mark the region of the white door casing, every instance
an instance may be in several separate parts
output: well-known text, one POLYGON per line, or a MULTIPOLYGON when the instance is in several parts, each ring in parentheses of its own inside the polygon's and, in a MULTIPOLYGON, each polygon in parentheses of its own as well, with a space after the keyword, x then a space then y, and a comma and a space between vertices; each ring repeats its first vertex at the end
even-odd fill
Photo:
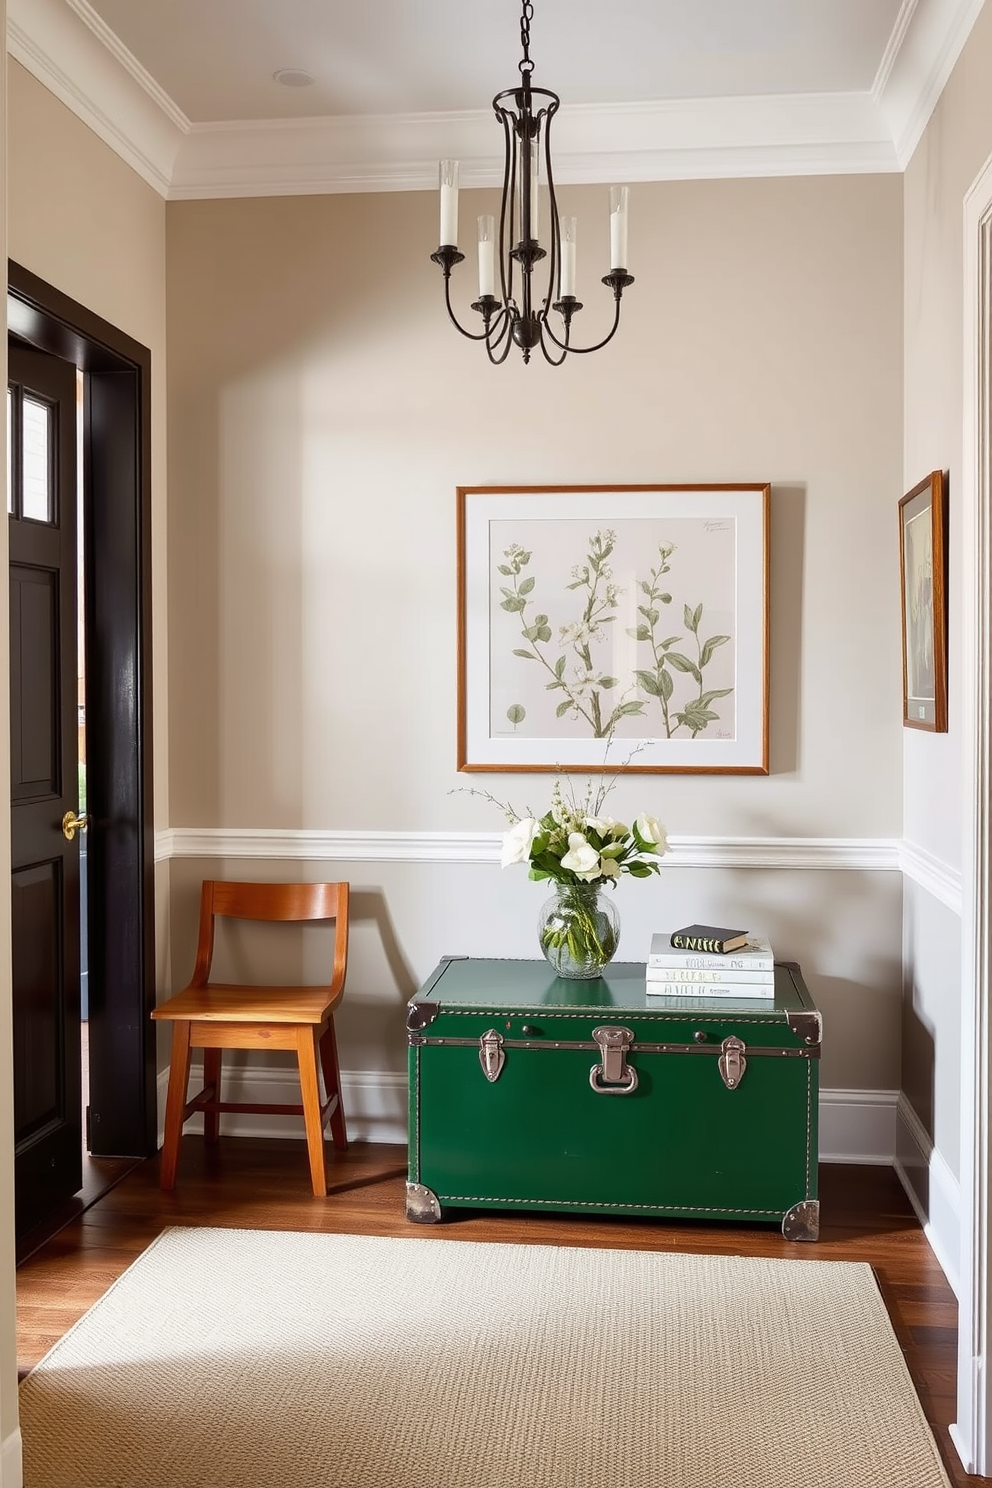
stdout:
POLYGON ((963 555, 962 696, 962 819, 964 824, 961 1004, 961 1237, 957 1420, 951 1428, 953 1442, 967 1472, 988 1475, 992 1466, 992 1379, 989 1374, 992 1317, 990 1293, 989 1071, 990 1059, 990 938, 988 922, 992 868, 990 805, 992 710, 992 488, 990 484, 990 443, 992 415, 992 157, 967 194, 964 204, 964 351, 961 531, 963 555))

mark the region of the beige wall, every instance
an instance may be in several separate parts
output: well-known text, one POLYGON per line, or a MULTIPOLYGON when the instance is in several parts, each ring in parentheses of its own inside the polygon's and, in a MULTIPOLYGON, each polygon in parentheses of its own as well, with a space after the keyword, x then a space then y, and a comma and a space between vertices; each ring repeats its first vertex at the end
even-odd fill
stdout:
MULTIPOLYGON (((897 562, 891 552, 892 502, 901 486, 901 180, 896 176, 638 186, 632 207, 631 258, 637 277, 616 343, 559 370, 514 359, 496 370, 445 322, 437 270, 427 259, 437 230, 434 198, 421 194, 175 203, 168 205, 172 681, 177 702, 171 741, 172 825, 417 829, 495 826, 485 805, 453 796, 455 699, 455 485, 486 482, 773 481, 772 775, 767 779, 661 776, 651 784, 657 812, 676 833, 894 836, 900 834, 897 562)), ((586 236, 579 252, 587 338, 608 319, 594 237, 605 239, 604 191, 571 191, 586 236)), ((463 223, 475 216, 470 193, 462 193, 463 223)))
MULTIPOLYGON (((470 782, 538 805, 548 796, 549 778, 459 777, 455 769, 455 485, 480 483, 772 481, 772 773, 767 777, 649 775, 616 787, 616 814, 650 809, 676 834, 896 838, 901 834, 898 564, 892 541, 895 503, 901 491, 902 179, 884 176, 644 185, 632 191, 630 259, 636 277, 615 344, 557 370, 514 357, 497 369, 446 323, 435 265, 436 203, 431 193, 177 203, 168 205, 171 801, 173 826, 402 831, 499 830, 496 810, 452 789, 470 782)), ((802 965, 829 1008, 829 1083, 891 1089, 898 1077, 899 876, 667 870, 654 893, 623 885, 624 957, 644 956, 650 931, 674 919, 746 914, 802 965)), ((495 866, 393 865, 353 870, 370 895, 378 889, 412 985, 451 949, 533 955, 532 922, 542 889, 495 866)), ((580 218, 581 336, 590 341, 607 324, 605 188, 562 192, 580 218)), ((369 1004, 365 1029, 382 1026, 374 1007, 397 1004, 400 983, 384 948, 369 946, 348 996, 369 1004)), ((346 1019, 345 1063, 389 1068, 402 1053, 346 1019)), ((174 864, 177 975, 188 961, 189 872, 174 864)), ((462 193, 463 236, 485 202, 486 193, 462 193)), ((469 263, 455 295, 467 307, 473 279, 469 263)))
MULTIPOLYGON (((905 837, 956 871, 961 866, 965 824, 961 814, 962 689, 966 682, 961 673, 963 547, 960 517, 963 347, 963 200, 992 151, 992 8, 984 6, 905 175, 905 423, 903 485, 907 491, 934 468, 949 474, 949 729, 941 736, 906 730, 903 745, 905 837)), ((958 1174, 961 1047, 960 1009, 961 919, 918 887, 908 896, 905 935, 905 1061, 902 1086, 952 1172, 958 1174)))

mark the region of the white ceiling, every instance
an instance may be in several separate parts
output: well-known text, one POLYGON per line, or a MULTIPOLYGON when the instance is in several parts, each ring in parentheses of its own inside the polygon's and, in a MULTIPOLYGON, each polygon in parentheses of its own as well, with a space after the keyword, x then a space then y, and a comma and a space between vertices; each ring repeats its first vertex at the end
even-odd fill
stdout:
MULTIPOLYGON (((460 158, 463 185, 492 184, 501 177, 502 136, 490 109, 493 95, 516 84, 520 54, 521 0, 187 0, 8 0, 8 50, 162 194, 169 199, 434 188, 439 157, 460 158), (315 79, 309 87, 285 88, 272 75, 283 68, 306 69, 315 79)), ((556 179, 566 183, 903 170, 985 0, 598 0, 535 0, 530 40, 535 83, 561 95, 555 145, 556 179)))
MULTIPOLYGON (((521 0, 210 0, 89 0, 89 4, 192 122, 469 110, 480 108, 518 80, 521 0), (315 78, 310 88, 288 88, 272 79, 279 68, 307 69, 315 78)), ((898 18, 902 0, 594 0, 535 0, 530 42, 535 84, 557 91, 566 104, 594 104, 774 94, 870 92, 898 18)))

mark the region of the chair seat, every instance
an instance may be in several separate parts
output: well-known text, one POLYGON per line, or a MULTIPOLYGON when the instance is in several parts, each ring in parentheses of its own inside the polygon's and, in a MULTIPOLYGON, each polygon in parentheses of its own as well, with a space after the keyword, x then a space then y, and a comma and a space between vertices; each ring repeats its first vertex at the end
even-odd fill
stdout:
POLYGON ((152 1017, 158 1019, 184 1019, 213 1022, 259 1022, 321 1024, 340 1002, 344 989, 331 996, 327 987, 259 986, 210 982, 207 986, 189 986, 152 1011, 152 1017))

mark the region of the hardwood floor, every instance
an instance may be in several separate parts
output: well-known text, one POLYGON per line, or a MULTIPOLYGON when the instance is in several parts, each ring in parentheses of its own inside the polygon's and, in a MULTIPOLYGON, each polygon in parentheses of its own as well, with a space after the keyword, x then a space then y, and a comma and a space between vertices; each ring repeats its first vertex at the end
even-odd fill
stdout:
POLYGON ((174 1224, 433 1237, 440 1242, 487 1241, 755 1255, 794 1259, 866 1261, 873 1266, 898 1339, 955 1488, 992 1488, 992 1479, 965 1476, 950 1443, 946 1429, 955 1416, 957 1312, 955 1298, 891 1169, 821 1165, 821 1239, 816 1245, 787 1242, 772 1228, 465 1210, 440 1226, 410 1226, 404 1211, 405 1149, 356 1143, 343 1155, 334 1153, 327 1200, 311 1196, 305 1143, 225 1139, 211 1149, 195 1136, 183 1138, 177 1189, 165 1195, 158 1187, 158 1159, 138 1165, 101 1198, 22 1262, 18 1270, 18 1363, 23 1375, 163 1229, 174 1224))

